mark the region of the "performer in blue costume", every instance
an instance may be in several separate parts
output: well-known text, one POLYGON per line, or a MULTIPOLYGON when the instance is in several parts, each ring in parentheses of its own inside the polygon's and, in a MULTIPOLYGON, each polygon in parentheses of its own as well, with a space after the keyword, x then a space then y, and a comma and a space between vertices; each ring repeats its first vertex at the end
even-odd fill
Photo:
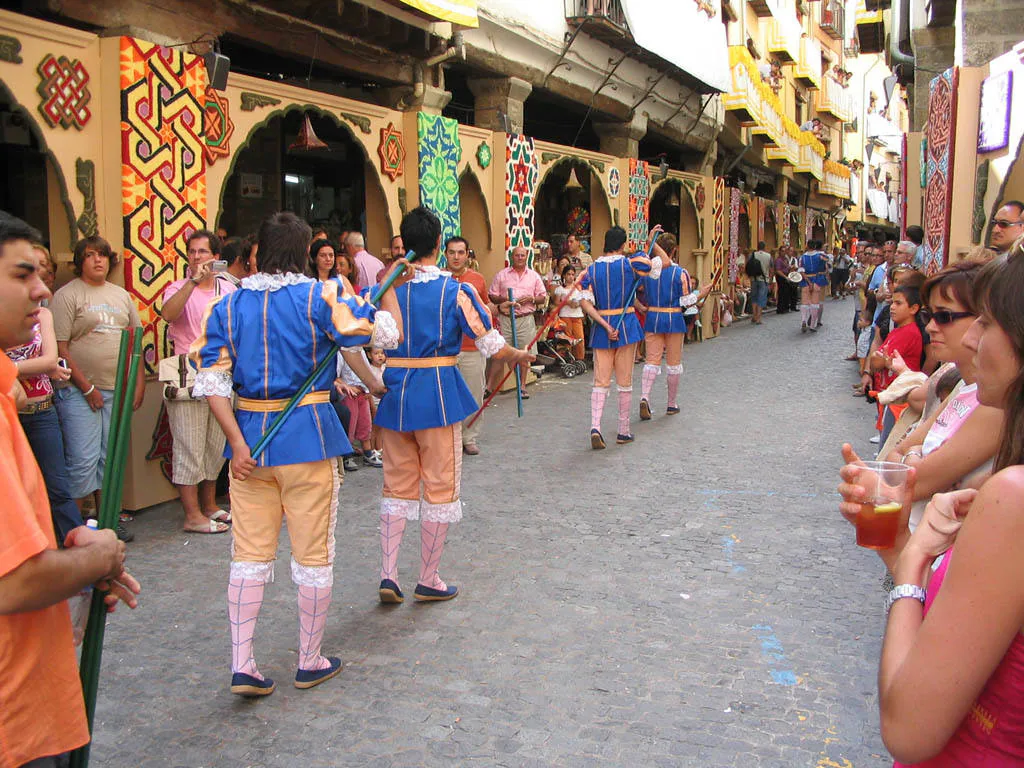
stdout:
POLYGON ((651 420, 650 396, 653 385, 661 370, 661 360, 664 352, 667 369, 667 415, 674 415, 680 412, 677 399, 680 379, 683 372, 683 345, 687 327, 683 312, 709 293, 712 287, 710 283, 700 291, 693 290, 691 279, 688 272, 676 263, 679 251, 675 236, 665 233, 659 238, 657 246, 666 252, 671 263, 657 278, 646 276, 640 279, 639 298, 647 307, 645 334, 645 364, 642 375, 642 394, 640 404, 640 420, 651 420))
POLYGON ((514 364, 535 359, 533 355, 507 345, 500 332, 493 328, 483 299, 469 283, 461 283, 436 266, 442 227, 435 213, 420 206, 404 216, 400 230, 404 246, 415 254, 416 276, 395 293, 405 324, 405 338, 388 358, 383 380, 387 390, 377 409, 376 423, 381 429, 384 462, 384 481, 380 515, 382 561, 379 599, 385 603, 403 603, 404 596, 397 582, 398 551, 407 520, 421 519, 421 559, 419 579, 413 595, 419 601, 449 600, 458 593, 457 587, 448 585, 437 575, 449 525, 462 519, 462 506, 460 498, 462 452, 461 422, 479 408, 456 365, 464 334, 472 338, 483 356, 514 364))
POLYGON ((340 672, 341 660, 320 653, 332 589, 339 479, 336 458, 352 449, 329 399, 335 368, 327 368, 256 462, 249 451, 319 363, 334 352, 334 345, 396 347, 401 339, 401 317, 394 293, 385 294, 382 311, 347 291, 339 280, 317 281, 303 274, 311 232, 309 226, 291 213, 277 213, 265 221, 259 231, 258 273, 242 280, 239 289, 210 305, 190 354, 198 369, 193 396, 205 396, 227 439, 226 457, 230 458, 233 544, 228 593, 232 643, 232 693, 260 697, 274 692, 274 682, 260 673, 253 654, 253 638, 266 583, 272 580, 282 518, 287 516, 292 555, 291 576, 298 589, 300 628, 296 688, 311 688, 340 672), (237 395, 237 414, 232 408, 232 395, 237 395))
MULTIPOLYGON (((595 301, 583 300, 581 305, 594 322, 591 335, 591 346, 594 351, 594 383, 591 400, 591 447, 596 450, 606 448, 601 431, 601 420, 614 370, 619 397, 617 444, 631 443, 634 439, 630 429, 630 415, 633 365, 636 344, 644 337, 632 303, 638 280, 647 275, 657 281, 663 268, 671 264, 660 246, 652 246, 656 257, 652 259, 642 252, 628 258, 622 254, 627 238, 622 227, 613 227, 605 234, 604 254, 588 267, 580 282, 580 288, 591 291, 595 301)), ((652 239, 661 232, 660 226, 651 231, 652 239)))
POLYGON ((805 277, 801 283, 801 318, 802 322, 801 333, 811 330, 815 333, 821 319, 823 307, 822 298, 824 288, 828 283, 827 264, 825 256, 821 251, 822 244, 821 240, 809 240, 808 245, 808 250, 800 257, 798 271, 805 277))

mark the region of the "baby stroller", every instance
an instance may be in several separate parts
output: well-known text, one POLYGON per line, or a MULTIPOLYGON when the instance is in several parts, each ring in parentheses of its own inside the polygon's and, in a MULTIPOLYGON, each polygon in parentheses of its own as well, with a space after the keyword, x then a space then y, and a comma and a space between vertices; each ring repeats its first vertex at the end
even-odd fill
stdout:
POLYGON ((585 361, 575 358, 571 351, 574 344, 579 341, 566 333, 565 325, 560 319, 555 321, 549 330, 546 338, 537 343, 541 352, 550 361, 546 365, 559 369, 564 378, 572 378, 588 371, 585 361))

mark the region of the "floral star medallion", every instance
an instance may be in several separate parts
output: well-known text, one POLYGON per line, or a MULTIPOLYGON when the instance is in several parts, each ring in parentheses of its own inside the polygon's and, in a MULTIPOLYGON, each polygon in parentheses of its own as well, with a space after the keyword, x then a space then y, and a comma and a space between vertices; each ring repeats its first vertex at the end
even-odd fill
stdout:
POLYGON ((487 169, 491 163, 493 158, 493 154, 489 144, 483 140, 476 150, 476 155, 477 161, 481 169, 487 169))

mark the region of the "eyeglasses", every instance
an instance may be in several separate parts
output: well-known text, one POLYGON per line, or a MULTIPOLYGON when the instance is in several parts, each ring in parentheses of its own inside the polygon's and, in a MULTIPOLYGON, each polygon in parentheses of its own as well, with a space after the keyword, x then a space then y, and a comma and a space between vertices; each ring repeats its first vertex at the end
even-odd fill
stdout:
POLYGON ((940 310, 933 312, 922 310, 922 318, 926 323, 932 319, 937 325, 942 326, 947 325, 957 320, 967 318, 975 317, 975 314, 970 312, 956 312, 945 310, 940 310))
POLYGON ((993 219, 991 223, 995 226, 1001 228, 1006 228, 1015 227, 1019 226, 1024 225, 1024 221, 1011 221, 1000 219, 993 219))

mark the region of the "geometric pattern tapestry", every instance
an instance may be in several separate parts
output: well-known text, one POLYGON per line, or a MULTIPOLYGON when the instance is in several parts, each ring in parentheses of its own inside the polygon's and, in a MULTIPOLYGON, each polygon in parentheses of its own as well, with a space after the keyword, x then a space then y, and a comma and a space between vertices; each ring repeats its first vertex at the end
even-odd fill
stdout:
POLYGON ((231 151, 230 140, 234 131, 234 124, 230 117, 230 110, 228 100, 212 87, 208 87, 206 93, 204 129, 205 143, 205 153, 208 166, 212 166, 221 158, 228 157, 231 151))
POLYGON ((648 162, 635 159, 629 159, 628 202, 627 252, 635 252, 646 248, 649 231, 649 209, 651 189, 648 162))
POLYGON ((40 63, 37 69, 40 79, 37 91, 43 100, 38 106, 40 114, 52 129, 59 125, 66 130, 72 126, 80 130, 84 128, 92 115, 88 107, 91 97, 88 87, 89 75, 80 60, 47 54, 40 63))
POLYGON ((926 184, 923 197, 924 249, 924 272, 934 274, 946 264, 948 257, 951 200, 953 179, 954 129, 956 122, 958 67, 952 67, 931 81, 929 90, 928 117, 926 132, 926 184))
POLYGON ((204 118, 207 75, 202 57, 123 36, 120 51, 121 137, 121 169, 125 286, 136 302, 144 330, 143 347, 147 372, 154 374, 158 357, 169 356, 165 324, 155 312, 166 285, 184 275, 186 260, 184 239, 192 232, 205 226, 207 207, 204 118))
POLYGON ((739 231, 741 203, 742 193, 739 188, 730 187, 729 239, 728 279, 730 284, 734 283, 738 277, 739 231))
POLYGON ((724 254, 725 210, 725 181, 723 177, 716 177, 714 181, 714 192, 712 208, 713 226, 713 233, 711 253, 712 257, 712 277, 718 272, 718 278, 714 285, 718 288, 722 287, 724 274, 724 254))
POLYGON ((442 242, 461 233, 461 223, 458 166, 461 159, 461 147, 458 131, 458 122, 454 119, 419 112, 417 116, 418 136, 419 181, 420 204, 430 209, 439 217, 442 227, 442 242))
POLYGON ((505 259, 510 259, 512 248, 519 246, 532 247, 534 235, 536 193, 540 175, 538 159, 533 138, 519 134, 510 134, 506 136, 505 191, 506 224, 505 239, 505 259))
POLYGON ((785 202, 779 202, 779 214, 778 218, 780 231, 779 234, 779 242, 782 247, 789 247, 791 238, 790 221, 790 211, 789 204, 785 202))

